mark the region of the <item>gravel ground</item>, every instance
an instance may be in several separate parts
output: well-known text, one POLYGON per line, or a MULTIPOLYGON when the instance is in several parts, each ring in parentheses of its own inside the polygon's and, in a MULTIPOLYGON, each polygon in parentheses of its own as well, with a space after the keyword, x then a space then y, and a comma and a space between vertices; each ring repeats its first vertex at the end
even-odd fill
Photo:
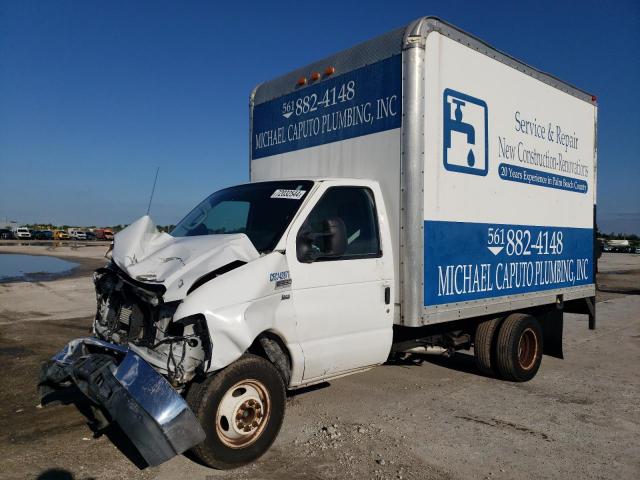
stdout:
MULTIPOLYGON (((0 354, 6 376, 0 394, 0 478, 81 479, 274 479, 289 478, 312 479, 431 479, 640 478, 640 377, 637 372, 640 354, 640 255, 604 254, 601 265, 597 331, 588 331, 586 317, 568 314, 565 319, 565 361, 546 357, 536 379, 522 385, 480 376, 469 353, 462 352, 449 359, 437 356, 413 356, 403 363, 391 364, 289 395, 283 429, 271 450, 255 464, 228 472, 210 470, 181 455, 160 466, 140 471, 104 436, 94 438, 83 417, 73 406, 39 408, 35 388, 38 365, 70 339, 87 334, 95 303, 90 275, 45 282, 0 284, 0 354)), ((101 264, 99 252, 48 252, 60 257, 86 255, 101 264)))

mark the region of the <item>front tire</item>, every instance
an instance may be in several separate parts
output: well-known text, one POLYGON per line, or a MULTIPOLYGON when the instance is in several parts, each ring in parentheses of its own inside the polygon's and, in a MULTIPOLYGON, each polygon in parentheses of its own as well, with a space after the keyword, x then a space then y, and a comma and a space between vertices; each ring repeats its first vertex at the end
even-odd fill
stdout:
POLYGON ((521 382, 529 381, 536 375, 541 363, 543 352, 543 343, 542 330, 536 318, 530 315, 515 313, 506 318, 500 327, 498 334, 496 353, 498 370, 503 379, 512 381, 521 382))
POLYGON ((224 369, 200 383, 193 384, 187 394, 186 399, 206 434, 206 440, 192 449, 193 454, 203 463, 213 468, 222 469, 234 468, 253 462, 265 453, 273 443, 281 427, 284 418, 285 404, 285 387, 281 376, 275 367, 268 361, 255 355, 247 354, 224 369))

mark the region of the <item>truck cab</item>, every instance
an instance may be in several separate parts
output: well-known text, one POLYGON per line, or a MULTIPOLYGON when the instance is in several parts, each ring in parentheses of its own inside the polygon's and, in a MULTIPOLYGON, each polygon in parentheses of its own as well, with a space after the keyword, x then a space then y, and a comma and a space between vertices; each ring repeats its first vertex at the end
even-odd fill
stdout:
MULTIPOLYGON (((288 387, 296 387, 385 362, 391 346, 394 305, 391 286, 393 278, 393 257, 385 203, 377 182, 353 179, 305 179, 253 183, 229 188, 215 193, 203 201, 169 233, 156 233, 150 238, 144 234, 154 229, 146 216, 118 235, 113 251, 111 269, 98 272, 97 288, 107 308, 117 308, 123 299, 107 280, 115 277, 164 286, 162 304, 177 306, 170 323, 194 315, 202 315, 215 348, 208 359, 208 370, 218 370, 238 359, 262 332, 269 332, 286 345, 291 365, 288 387), (233 331, 226 324, 235 318, 233 331)), ((132 337, 131 326, 140 325, 139 338, 145 338, 148 319, 141 317, 124 324, 109 324, 109 313, 102 313, 95 324, 95 332, 103 340, 127 343, 132 337)), ((181 369, 179 378, 170 372, 177 384, 187 384, 199 370, 206 355, 200 342, 192 356, 201 360, 181 369)), ((156 367, 166 370, 165 358, 146 346, 138 352, 156 367)), ((157 332, 155 342, 167 342, 168 338, 157 332)))

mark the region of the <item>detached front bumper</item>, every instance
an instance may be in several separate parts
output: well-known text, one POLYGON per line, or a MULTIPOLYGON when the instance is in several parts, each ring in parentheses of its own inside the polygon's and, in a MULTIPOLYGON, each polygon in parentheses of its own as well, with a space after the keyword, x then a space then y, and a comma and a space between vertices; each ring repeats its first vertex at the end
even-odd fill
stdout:
POLYGON ((205 434, 197 419, 184 400, 163 377, 136 353, 122 346, 87 337, 73 340, 49 361, 43 364, 39 385, 41 400, 54 391, 74 383, 85 396, 102 410, 110 421, 115 422, 136 447, 149 466, 158 465, 205 440, 205 434))

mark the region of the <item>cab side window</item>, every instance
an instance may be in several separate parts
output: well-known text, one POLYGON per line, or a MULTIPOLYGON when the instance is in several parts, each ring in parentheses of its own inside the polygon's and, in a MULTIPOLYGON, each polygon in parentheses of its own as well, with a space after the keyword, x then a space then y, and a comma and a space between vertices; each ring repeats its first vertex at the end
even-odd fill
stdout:
POLYGON ((318 261, 377 257, 381 256, 378 222, 373 193, 368 188, 360 187, 333 187, 328 189, 308 217, 300 232, 305 232, 310 243, 311 252, 318 261), (333 250, 332 243, 335 230, 342 230, 347 244, 339 250, 345 250, 337 254, 333 250))

